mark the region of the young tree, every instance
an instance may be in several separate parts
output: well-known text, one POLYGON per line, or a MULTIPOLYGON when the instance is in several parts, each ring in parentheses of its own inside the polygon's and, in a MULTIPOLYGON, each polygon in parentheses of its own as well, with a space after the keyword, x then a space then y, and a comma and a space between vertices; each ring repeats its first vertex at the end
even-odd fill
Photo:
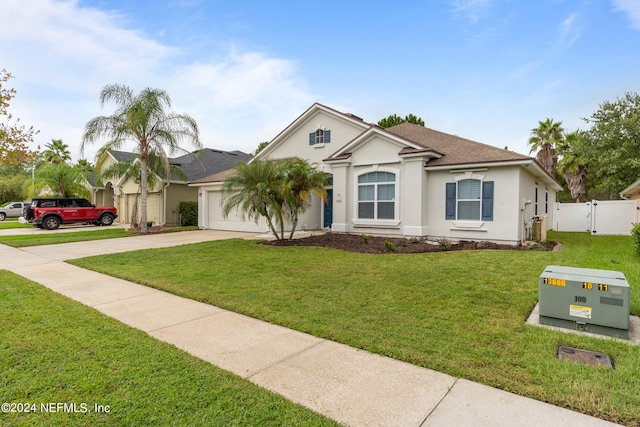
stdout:
POLYGON ((63 143, 63 141, 59 139, 52 139, 51 143, 45 144, 45 149, 43 152, 45 164, 46 163, 58 165, 67 162, 71 160, 71 156, 67 144, 63 143))
POLYGON ((325 188, 326 182, 326 175, 315 167, 304 160, 299 159, 285 161, 282 165, 283 171, 283 180, 280 189, 285 201, 284 205, 287 218, 291 221, 292 227, 289 239, 292 239, 298 223, 299 216, 307 210, 310 205, 313 194, 317 195, 323 202, 327 200, 327 192, 325 188))
POLYGON ((587 172, 584 158, 581 151, 583 135, 583 131, 578 131, 567 133, 563 142, 558 147, 559 154, 561 155, 561 159, 558 163, 558 171, 565 179, 572 197, 578 204, 586 193, 586 182, 587 172))
POLYGON ((16 93, 15 89, 10 89, 5 87, 8 80, 14 76, 3 68, 0 72, 0 119, 5 116, 6 122, 0 120, 0 165, 25 165, 33 162, 37 153, 29 149, 27 144, 33 141, 33 137, 39 132, 32 127, 27 128, 19 123, 19 118, 12 123, 13 117, 8 111, 11 99, 13 99, 16 93))
POLYGON ((223 197, 222 204, 224 217, 227 218, 233 209, 239 209, 243 220, 246 216, 257 223, 261 216, 265 218, 269 228, 276 238, 280 240, 284 234, 284 224, 283 219, 284 199, 280 193, 280 187, 282 183, 282 169, 273 159, 248 163, 239 163, 232 174, 226 178, 223 184, 223 197), (277 225, 280 232, 275 229, 277 225))
POLYGON ((107 142, 101 149, 118 150, 128 142, 135 142, 141 165, 141 232, 147 233, 147 178, 148 170, 147 165, 150 154, 155 153, 162 161, 168 174, 170 173, 169 158, 167 153, 172 154, 177 151, 187 151, 180 148, 179 143, 187 139, 197 150, 202 148, 197 124, 193 118, 186 114, 180 114, 165 111, 171 107, 171 99, 164 90, 146 88, 136 95, 127 85, 106 85, 101 91, 100 100, 102 105, 113 100, 118 107, 112 116, 101 116, 91 119, 85 127, 81 148, 102 138, 106 138, 107 142))
POLYGON ((416 124, 424 127, 425 124, 422 118, 418 117, 413 114, 409 114, 403 118, 395 114, 394 114, 382 119, 377 123, 379 127, 386 128, 391 127, 406 122, 416 124))
POLYGON ((531 147, 530 154, 537 150, 536 160, 540 163, 543 168, 551 177, 556 178, 557 151, 556 148, 558 144, 562 142, 564 137, 564 130, 561 126, 562 122, 554 122, 553 119, 548 118, 544 122, 539 120, 539 126, 531 130, 531 136, 528 143, 531 147))

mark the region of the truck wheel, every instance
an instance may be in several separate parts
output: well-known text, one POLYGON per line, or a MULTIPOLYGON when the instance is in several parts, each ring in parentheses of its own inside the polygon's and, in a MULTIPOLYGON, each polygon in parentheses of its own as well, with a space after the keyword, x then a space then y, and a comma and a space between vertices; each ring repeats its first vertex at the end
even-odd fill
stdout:
POLYGON ((99 219, 99 224, 103 226, 108 226, 112 225, 114 221, 114 217, 112 214, 106 213, 102 215, 101 215, 99 219))
POLYGON ((43 222, 43 226, 48 230, 53 230, 57 229, 60 225, 60 221, 57 217, 53 216, 52 216, 45 218, 43 222))

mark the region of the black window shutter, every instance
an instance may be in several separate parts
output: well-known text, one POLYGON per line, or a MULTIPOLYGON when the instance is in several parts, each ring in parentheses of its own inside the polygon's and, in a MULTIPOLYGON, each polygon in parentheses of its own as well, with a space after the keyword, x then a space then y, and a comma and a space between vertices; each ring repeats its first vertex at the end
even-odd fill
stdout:
POLYGON ((456 212, 456 182, 452 183, 446 183, 446 220, 455 220, 456 212))
POLYGON ((494 188, 494 181, 484 181, 482 189, 482 221, 493 221, 493 210, 494 188))
POLYGON ((330 142, 330 138, 331 132, 330 130, 324 130, 324 137, 323 141, 324 143, 328 143, 330 142))
POLYGON ((315 132, 311 132, 313 133, 309 133, 309 145, 314 145, 315 143, 315 132))

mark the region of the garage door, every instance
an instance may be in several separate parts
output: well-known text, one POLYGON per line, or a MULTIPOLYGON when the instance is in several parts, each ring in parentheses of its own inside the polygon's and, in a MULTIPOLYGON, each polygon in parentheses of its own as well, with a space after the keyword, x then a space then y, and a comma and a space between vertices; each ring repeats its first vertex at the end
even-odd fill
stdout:
POLYGON ((261 233, 266 232, 267 228, 266 219, 260 219, 257 225, 254 221, 247 220, 245 221, 242 220, 242 215, 235 209, 233 209, 225 220, 221 205, 221 193, 210 191, 207 192, 208 210, 208 221, 207 228, 212 229, 238 231, 256 232, 261 233))

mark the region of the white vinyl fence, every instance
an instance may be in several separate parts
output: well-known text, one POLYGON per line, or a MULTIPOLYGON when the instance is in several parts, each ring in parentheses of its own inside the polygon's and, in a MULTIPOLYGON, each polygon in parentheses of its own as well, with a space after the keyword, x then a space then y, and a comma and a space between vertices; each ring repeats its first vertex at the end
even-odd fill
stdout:
POLYGON ((589 232, 593 234, 610 235, 630 235, 634 224, 640 221, 640 200, 628 200, 600 201, 595 200, 585 203, 556 203, 553 229, 557 231, 576 232, 589 232))

